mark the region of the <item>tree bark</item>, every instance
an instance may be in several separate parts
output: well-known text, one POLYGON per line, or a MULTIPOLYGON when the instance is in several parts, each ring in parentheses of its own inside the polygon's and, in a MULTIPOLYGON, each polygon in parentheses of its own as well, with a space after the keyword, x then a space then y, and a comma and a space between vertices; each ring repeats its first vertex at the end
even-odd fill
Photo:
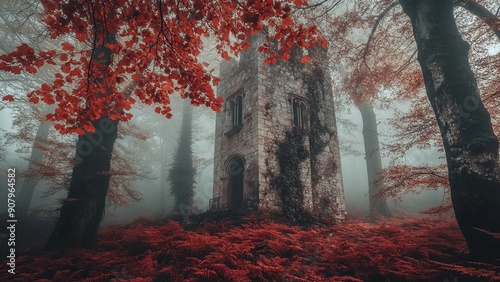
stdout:
POLYGON ((370 216, 373 220, 381 216, 388 217, 391 215, 385 198, 377 197, 383 187, 383 182, 379 176, 382 169, 381 155, 380 152, 376 116, 374 112, 373 107, 370 103, 364 102, 361 106, 360 111, 362 116, 363 126, 363 132, 365 152, 365 158, 367 167, 369 190, 370 216))
POLYGON ((468 245, 470 255, 472 260, 500 263, 500 239, 496 238, 493 233, 500 233, 500 182, 498 174, 499 142, 493 131, 489 114, 480 99, 480 94, 468 60, 469 45, 462 38, 457 28, 453 14, 453 0, 400 0, 403 10, 410 18, 418 50, 418 60, 422 69, 427 93, 439 124, 447 161, 452 200, 457 221, 468 245))
POLYGON ((46 248, 87 247, 96 241, 98 228, 104 214, 106 201, 106 197, 108 190, 110 177, 109 173, 113 148, 117 135, 118 120, 113 121, 107 118, 101 118, 93 123, 96 129, 96 133, 88 133, 78 137, 76 157, 76 163, 73 168, 72 176, 67 197, 60 210, 60 215, 46 248))
MULTIPOLYGON (((58 220, 46 247, 48 249, 74 247, 87 247, 96 241, 99 226, 104 214, 107 194, 109 185, 111 157, 118 130, 118 120, 110 120, 106 115, 92 122, 95 129, 94 133, 89 132, 79 137, 76 147, 76 162, 73 168, 67 199, 63 202, 58 220)), ((104 23, 97 23, 94 28, 97 36, 103 36, 102 43, 94 47, 93 55, 91 59, 104 66, 110 65, 112 61, 112 51, 105 44, 115 44, 115 36, 105 30, 104 23)), ((102 84, 104 89, 109 89, 104 80, 107 71, 103 71, 99 76, 95 78, 95 83, 102 84)), ((107 95, 107 90, 102 93, 95 93, 95 95, 107 95)))

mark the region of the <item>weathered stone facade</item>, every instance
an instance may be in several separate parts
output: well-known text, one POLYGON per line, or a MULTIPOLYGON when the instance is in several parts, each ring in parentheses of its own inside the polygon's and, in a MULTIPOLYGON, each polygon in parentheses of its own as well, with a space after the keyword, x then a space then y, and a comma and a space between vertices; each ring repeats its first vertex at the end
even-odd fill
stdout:
POLYGON ((326 49, 308 50, 312 60, 308 65, 298 62, 303 54, 293 54, 290 61, 269 65, 264 64, 265 55, 256 50, 261 44, 264 36, 259 35, 252 38, 252 46, 240 56, 239 62, 233 60, 221 63, 220 74, 221 80, 217 90, 218 96, 222 96, 225 100, 223 109, 217 114, 216 123, 214 177, 213 198, 210 209, 254 209, 287 213, 308 212, 317 216, 335 217, 342 220, 345 216, 345 208, 333 97, 331 83, 325 63, 326 49))

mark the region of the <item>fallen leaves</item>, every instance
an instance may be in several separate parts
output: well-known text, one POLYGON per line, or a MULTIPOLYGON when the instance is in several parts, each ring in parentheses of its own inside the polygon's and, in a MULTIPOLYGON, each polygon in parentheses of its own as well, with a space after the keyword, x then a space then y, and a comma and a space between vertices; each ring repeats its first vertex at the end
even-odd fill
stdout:
POLYGON ((73 250, 62 257, 51 253, 41 256, 22 256, 17 259, 23 266, 23 276, 16 279, 51 279, 50 272, 55 277, 59 271, 70 268, 78 272, 72 279, 82 280, 97 279, 105 274, 108 280, 128 278, 140 281, 184 281, 188 280, 207 281, 278 281, 282 280, 307 281, 413 281, 432 280, 441 281, 455 277, 492 281, 499 280, 498 267, 485 264, 467 264, 465 243, 453 218, 393 219, 374 224, 361 221, 343 223, 334 226, 304 228, 273 223, 256 215, 243 219, 243 224, 222 220, 209 222, 190 232, 174 221, 158 224, 144 218, 127 225, 107 228, 100 233, 100 241, 94 248, 86 250, 73 250))

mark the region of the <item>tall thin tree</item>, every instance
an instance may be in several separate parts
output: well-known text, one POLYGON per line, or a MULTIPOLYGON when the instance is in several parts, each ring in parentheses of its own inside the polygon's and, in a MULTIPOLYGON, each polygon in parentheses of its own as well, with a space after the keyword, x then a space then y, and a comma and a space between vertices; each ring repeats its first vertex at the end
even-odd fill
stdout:
POLYGON ((34 191, 37 185, 40 180, 40 177, 37 177, 33 172, 37 170, 39 163, 43 160, 44 153, 40 146, 46 141, 49 135, 50 128, 53 127, 51 123, 47 121, 41 121, 38 126, 31 150, 27 172, 28 170, 29 175, 25 176, 19 193, 18 204, 19 207, 18 212, 18 217, 24 218, 28 215, 34 191))
POLYGON ((379 193, 383 188, 383 182, 381 178, 382 164, 376 116, 371 102, 364 102, 360 108, 363 124, 363 133, 365 152, 365 158, 367 167, 369 191, 370 215, 371 219, 373 220, 381 216, 387 217, 391 215, 385 198, 380 197, 379 193))
POLYGON ((183 101, 183 116, 180 136, 179 141, 179 146, 175 155, 173 164, 169 172, 168 178, 170 183, 171 194, 174 196, 175 200, 174 212, 180 213, 186 215, 192 207, 194 194, 196 171, 193 161, 192 138, 192 106, 188 98, 183 101))

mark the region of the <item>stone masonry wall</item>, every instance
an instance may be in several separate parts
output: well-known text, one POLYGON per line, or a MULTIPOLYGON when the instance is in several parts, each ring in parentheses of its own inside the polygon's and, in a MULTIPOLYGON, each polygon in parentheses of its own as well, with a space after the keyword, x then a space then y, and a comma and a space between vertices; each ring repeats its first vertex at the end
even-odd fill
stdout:
POLYGON ((334 105, 331 80, 326 63, 327 49, 314 49, 309 52, 312 58, 311 64, 303 76, 303 80, 304 84, 307 89, 310 102, 310 122, 311 130, 310 134, 311 142, 311 154, 313 198, 314 214, 319 215, 323 214, 341 219, 345 218, 345 201, 342 180, 342 174, 334 105))
MULTIPOLYGON (((278 194, 277 188, 272 186, 272 181, 280 172, 280 168, 278 164, 277 153, 278 144, 286 138, 286 132, 292 129, 293 122, 292 99, 293 95, 306 99, 306 94, 301 82, 301 73, 293 68, 289 68, 290 62, 279 62, 273 65, 267 65, 263 63, 264 54, 261 54, 259 73, 259 95, 261 98, 258 105, 259 117, 259 157, 260 177, 259 181, 261 189, 259 195, 261 209, 268 209, 274 211, 279 211, 283 205, 278 194)), ((304 190, 304 207, 306 211, 312 212, 312 204, 311 175, 310 162, 304 160, 301 164, 300 174, 304 190)), ((309 147, 309 141, 307 137, 304 141, 306 147, 309 147)))
POLYGON ((258 165, 257 161, 258 157, 258 128, 256 112, 253 105, 257 104, 258 95, 257 97, 258 81, 257 77, 258 67, 258 54, 256 49, 257 44, 253 44, 248 51, 242 54, 239 62, 234 60, 221 62, 220 77, 222 78, 217 89, 217 95, 224 97, 225 101, 223 107, 216 117, 215 155, 214 162, 214 198, 219 197, 220 204, 224 207, 228 202, 228 186, 227 163, 231 157, 236 155, 240 156, 245 160, 244 177, 244 202, 257 201, 258 195, 258 165), (240 132, 228 137, 224 134, 231 129, 231 110, 229 105, 227 99, 239 91, 243 94, 243 126, 240 132))

